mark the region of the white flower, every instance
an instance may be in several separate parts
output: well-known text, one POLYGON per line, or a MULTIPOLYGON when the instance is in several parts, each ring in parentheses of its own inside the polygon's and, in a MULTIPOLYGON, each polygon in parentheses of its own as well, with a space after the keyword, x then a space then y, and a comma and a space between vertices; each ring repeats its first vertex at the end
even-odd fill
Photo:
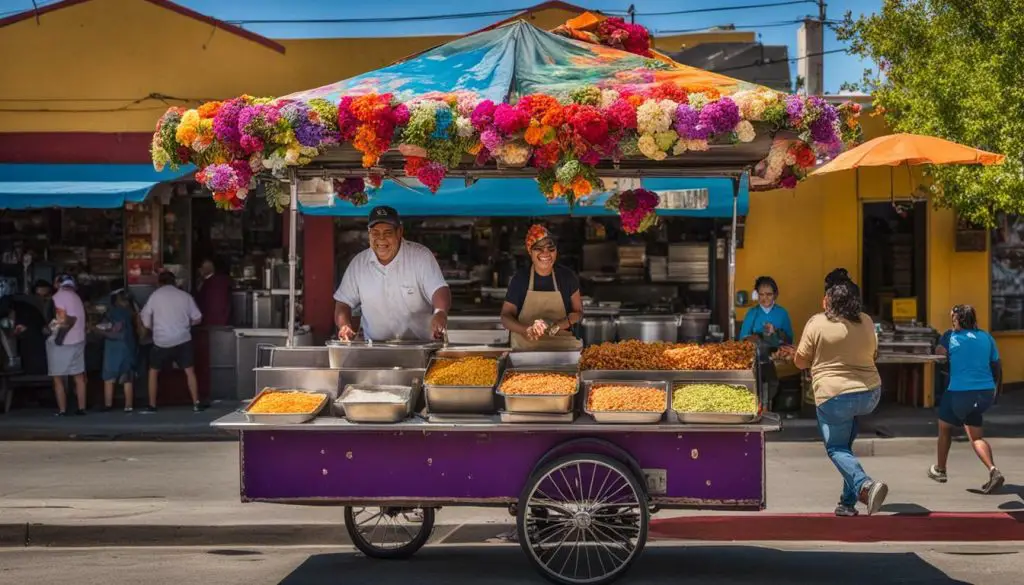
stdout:
POLYGON ((651 134, 668 130, 672 122, 672 114, 667 112, 661 103, 653 100, 647 100, 640 105, 637 110, 637 118, 638 132, 641 134, 651 134))
POLYGON ((694 140, 686 140, 686 147, 688 150, 701 152, 709 150, 709 146, 707 140, 699 139, 694 140))
POLYGON ((619 99, 620 95, 616 90, 612 89, 604 89, 601 93, 600 108, 605 109, 611 106, 615 102, 619 99))
POLYGON ((637 144, 640 151, 643 155, 650 159, 658 161, 663 160, 667 158, 667 154, 659 148, 653 135, 647 134, 643 134, 638 140, 637 144))
POLYGON ((468 138, 472 136, 475 130, 470 119, 462 116, 457 117, 455 122, 457 135, 462 138, 468 138))
POLYGON ((688 101, 690 106, 697 110, 702 109, 710 100, 706 94, 702 93, 691 93, 688 97, 688 101))
POLYGON ((248 190, 244 188, 239 188, 236 192, 236 197, 240 200, 244 200, 246 199, 248 194, 248 190))
POLYGON ((747 143, 751 142, 756 138, 756 133, 752 124, 748 120, 743 120, 737 124, 734 131, 735 131, 740 142, 747 143))
POLYGON ((679 140, 673 147, 673 155, 677 155, 676 156, 684 154, 687 150, 687 140, 679 140))

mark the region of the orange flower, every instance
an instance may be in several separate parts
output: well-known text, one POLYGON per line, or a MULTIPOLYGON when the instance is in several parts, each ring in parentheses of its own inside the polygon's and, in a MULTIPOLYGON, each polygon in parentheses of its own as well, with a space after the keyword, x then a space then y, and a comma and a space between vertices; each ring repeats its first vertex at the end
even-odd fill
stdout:
POLYGON ((208 102, 201 105, 197 108, 199 114, 201 118, 206 119, 214 118, 221 108, 222 102, 218 101, 214 101, 212 102, 208 102))
POLYGON ((577 176, 572 183, 572 189, 574 196, 578 199, 591 194, 593 190, 593 187, 589 181, 582 176, 577 176))
POLYGON ((468 148, 467 149, 467 153, 476 156, 482 150, 483 146, 482 142, 477 142, 468 148))
POLYGON ((553 186, 552 193, 553 197, 560 197, 564 195, 566 191, 566 188, 556 181, 553 186))
POLYGON ((370 167, 375 165, 381 154, 377 147, 377 138, 376 133, 372 125, 366 124, 361 124, 357 129, 353 144, 359 151, 363 153, 362 163, 364 167, 370 167))
POLYGON ((627 102, 635 108, 639 107, 645 100, 645 98, 639 95, 634 94, 626 98, 627 102))
POLYGON ((527 143, 532 146, 540 146, 550 141, 554 136, 554 129, 549 126, 539 124, 534 120, 526 131, 524 138, 527 143))

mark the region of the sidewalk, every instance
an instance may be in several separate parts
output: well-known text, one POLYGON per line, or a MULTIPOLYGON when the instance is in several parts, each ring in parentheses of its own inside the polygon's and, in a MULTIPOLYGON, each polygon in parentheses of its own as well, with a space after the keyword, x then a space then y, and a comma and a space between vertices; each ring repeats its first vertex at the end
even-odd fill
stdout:
MULTIPOLYGON (((128 414, 118 411, 107 413, 90 412, 87 416, 57 418, 45 409, 16 409, 5 415, 0 414, 0 440, 14 441, 29 440, 123 440, 146 441, 234 441, 235 434, 210 428, 210 422, 238 408, 241 404, 230 402, 215 402, 206 412, 194 413, 187 407, 168 407, 151 416, 137 413, 128 414)), ((861 439, 916 438, 933 439, 936 435, 936 415, 933 409, 915 408, 886 403, 874 414, 862 420, 861 439)), ((1024 390, 1005 394, 985 416, 986 434, 991 437, 1010 438, 1024 438, 1024 390)), ((814 419, 788 418, 783 421, 783 431, 769 435, 770 441, 819 441, 819 433, 814 419)))
MULTIPOLYGON (((0 469, 6 470, 0 483, 0 546, 277 545, 334 545, 346 543, 340 507, 306 507, 238 502, 238 448, 229 442, 205 443, 114 442, 98 443, 0 442, 0 469)), ((959 540, 971 533, 989 540, 1024 540, 1024 461, 1019 440, 995 439, 996 458, 1009 481, 1001 493, 987 496, 976 493, 985 475, 968 446, 956 443, 950 463, 950 483, 940 486, 923 475, 932 459, 930 453, 894 456, 881 454, 864 458, 866 471, 892 486, 882 518, 836 519, 829 516, 839 491, 839 477, 818 445, 794 443, 769 444, 767 511, 753 514, 668 511, 659 513, 652 524, 652 537, 733 540, 765 540, 786 531, 830 539, 843 538, 849 526, 869 527, 895 541, 918 534, 944 540, 907 521, 935 512, 960 514, 961 521, 940 518, 946 539, 959 540), (966 530, 966 521, 985 521, 966 530), (834 521, 848 523, 837 530, 834 521)), ((504 509, 452 507, 439 511, 434 541, 449 543, 483 543, 510 529, 513 520, 504 509)))

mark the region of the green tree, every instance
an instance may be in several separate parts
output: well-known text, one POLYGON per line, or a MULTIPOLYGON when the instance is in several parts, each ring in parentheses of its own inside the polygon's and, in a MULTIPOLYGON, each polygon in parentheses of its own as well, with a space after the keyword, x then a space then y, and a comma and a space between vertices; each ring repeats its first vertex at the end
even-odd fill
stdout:
POLYGON ((1024 213, 1024 0, 885 0, 881 12, 854 19, 849 12, 837 31, 840 39, 850 42, 851 52, 875 63, 878 69, 866 71, 858 89, 871 93, 894 131, 933 135, 986 150, 1007 155, 1004 165, 985 167, 951 165, 931 168, 928 172, 935 179, 934 198, 939 205, 952 207, 974 222, 991 225, 997 212, 1024 213))

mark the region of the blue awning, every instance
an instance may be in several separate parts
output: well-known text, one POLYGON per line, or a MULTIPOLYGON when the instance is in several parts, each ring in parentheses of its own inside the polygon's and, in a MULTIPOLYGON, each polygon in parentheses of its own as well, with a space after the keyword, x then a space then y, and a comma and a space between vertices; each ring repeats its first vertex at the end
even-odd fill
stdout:
MULTIPOLYGON (((389 181, 373 194, 368 205, 357 207, 346 201, 338 201, 332 206, 300 205, 300 212, 309 215, 356 217, 365 216, 373 205, 390 205, 404 216, 493 217, 596 216, 611 216, 615 213, 604 208, 604 203, 610 194, 599 195, 591 205, 577 205, 572 211, 564 200, 549 202, 539 190, 536 182, 531 179, 482 179, 467 188, 464 179, 445 179, 437 194, 432 195, 421 185, 413 191, 389 181)), ((733 182, 727 178, 643 178, 643 187, 656 191, 692 189, 709 189, 709 206, 701 210, 658 210, 659 215, 714 218, 727 218, 733 216, 733 182)), ((745 175, 741 181, 738 200, 738 215, 746 215, 749 207, 748 182, 745 175)))
POLYGON ((155 185, 191 174, 195 169, 191 165, 175 171, 156 172, 149 164, 0 164, 0 209, 25 209, 55 207, 118 208, 125 204, 143 201, 155 185))

